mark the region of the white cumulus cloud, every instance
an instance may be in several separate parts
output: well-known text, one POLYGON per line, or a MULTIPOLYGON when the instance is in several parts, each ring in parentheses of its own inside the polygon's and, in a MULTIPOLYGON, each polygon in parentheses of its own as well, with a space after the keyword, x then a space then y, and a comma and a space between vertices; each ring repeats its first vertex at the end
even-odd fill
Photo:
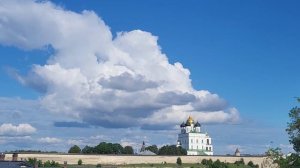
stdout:
POLYGON ((22 136, 31 135, 36 132, 36 128, 35 128, 29 124, 25 123, 25 124, 14 125, 10 123, 5 123, 1 125, 0 126, 0 136, 22 136))
POLYGON ((52 144, 56 144, 62 142, 62 140, 58 138, 52 137, 42 137, 44 138, 39 138, 37 141, 41 143, 52 144))
POLYGON ((0 44, 18 47, 27 50, 52 48, 54 51, 45 65, 34 65, 30 72, 25 76, 17 76, 18 80, 23 84, 42 92, 41 102, 44 108, 51 112, 65 115, 89 124, 112 128, 119 127, 139 127, 151 129, 177 124, 191 114, 202 122, 217 122, 221 123, 234 122, 239 119, 239 114, 236 109, 227 105, 226 101, 217 95, 205 90, 197 90, 192 87, 190 76, 190 71, 178 62, 173 64, 169 62, 166 54, 161 52, 161 48, 157 42, 158 38, 149 32, 138 30, 126 32, 119 32, 115 38, 103 20, 92 11, 85 11, 77 13, 63 9, 47 1, 19 0, 1 0, 0 5, 0 44))

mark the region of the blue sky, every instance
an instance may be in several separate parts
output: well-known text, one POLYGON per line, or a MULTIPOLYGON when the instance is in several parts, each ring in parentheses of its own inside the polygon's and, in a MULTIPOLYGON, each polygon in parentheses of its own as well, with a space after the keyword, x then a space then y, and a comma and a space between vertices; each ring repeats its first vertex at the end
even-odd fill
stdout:
MULTIPOLYGON (((300 28, 298 2, 266 1, 151 1, 144 2, 136 1, 89 1, 79 0, 75 2, 58 0, 52 1, 52 7, 45 7, 51 11, 54 4, 61 7, 54 9, 65 13, 54 14, 66 16, 66 11, 77 13, 88 28, 80 29, 72 35, 81 35, 64 43, 73 45, 76 53, 72 60, 78 59, 83 65, 87 59, 80 52, 91 51, 85 45, 95 45, 97 54, 103 59, 110 59, 114 56, 105 56, 109 51, 97 49, 97 39, 92 43, 80 42, 81 38, 89 40, 93 35, 83 33, 94 31, 90 24, 94 15, 100 17, 110 29, 102 28, 99 37, 106 37, 107 31, 111 32, 114 45, 138 62, 137 57, 147 57, 148 48, 144 51, 144 47, 153 43, 126 45, 133 41, 144 42, 154 40, 153 36, 158 37, 157 46, 153 50, 159 49, 167 58, 170 65, 180 62, 190 73, 187 80, 183 70, 178 76, 176 69, 165 73, 166 76, 176 76, 167 80, 170 87, 191 81, 193 91, 209 90, 208 96, 198 97, 198 93, 190 91, 190 86, 175 87, 171 90, 161 92, 151 91, 151 95, 158 94, 159 102, 149 103, 142 97, 145 93, 126 95, 130 97, 141 96, 141 105, 129 107, 119 104, 111 112, 96 109, 103 107, 102 102, 97 102, 93 99, 89 99, 81 105, 81 100, 73 105, 62 95, 65 87, 60 87, 56 73, 48 72, 48 65, 59 65, 58 70, 78 69, 82 71, 87 70, 93 72, 89 65, 82 66, 75 62, 71 64, 67 54, 73 53, 68 49, 60 49, 67 45, 57 42, 56 29, 73 33, 79 26, 75 17, 64 21, 71 25, 68 30, 61 30, 52 25, 51 14, 32 19, 36 13, 28 14, 22 22, 22 10, 14 12, 13 8, 4 0, 2 4, 6 10, 0 9, 1 15, 6 17, 0 18, 0 33, 6 37, 0 39, 1 69, 0 74, 0 94, 1 98, 0 111, 0 124, 11 124, 15 126, 25 122, 36 129, 24 135, 6 135, 4 131, 0 136, 1 150, 10 150, 22 148, 31 149, 45 148, 45 150, 67 150, 72 144, 91 145, 107 140, 136 146, 144 140, 149 144, 175 144, 177 131, 174 127, 175 123, 180 123, 187 114, 194 114, 194 118, 203 122, 204 128, 213 138, 216 154, 232 153, 237 146, 245 153, 263 153, 270 144, 282 147, 285 152, 291 151, 285 131, 289 109, 297 104, 294 97, 299 95, 300 79, 298 75, 300 28), (55 92, 57 96, 55 100, 68 103, 73 111, 80 110, 75 114, 63 108, 66 105, 56 101, 55 107, 63 106, 54 110, 51 97, 55 92), (169 112, 171 107, 176 115, 183 117, 176 121, 171 118, 163 119, 164 112, 169 112), (180 101, 192 104, 192 110, 175 101, 165 103, 170 95, 180 101), (29 143, 24 146, 17 140, 26 138, 30 142, 38 142, 33 145, 29 143), (134 32, 117 36, 118 32, 130 32, 134 30, 141 30, 152 34, 134 32), (82 14, 83 10, 94 11, 93 17, 82 14), (233 108, 238 111, 238 120, 229 111, 233 108), (126 118, 124 123, 117 124, 110 117, 120 120, 126 118), (154 124, 160 115, 165 124, 154 124), (132 51, 132 46, 143 51, 132 51), (8 29, 19 36, 10 35, 8 29), (20 36, 27 40, 18 42, 20 36), (56 38, 48 37, 47 31, 56 38), (191 100, 194 95, 199 102, 191 100), (217 121, 210 118, 209 111, 217 121), (187 113, 176 112, 177 108, 187 113), (146 121, 137 122, 146 116, 146 121), (57 126, 56 122, 61 122, 62 127, 57 126), (229 114, 228 118, 220 117, 229 114), (46 39, 40 43, 39 39, 46 39), (41 91, 44 87, 48 91, 41 91), (138 41, 141 36, 144 40, 138 41), (166 138, 157 138, 163 135, 166 138), (33 26, 33 30, 27 29, 33 26), (221 104, 225 101, 226 105, 221 104)), ((107 75, 104 70, 98 73, 109 78, 100 79, 99 83, 111 91, 120 90, 119 82, 130 81, 125 83, 127 91, 132 91, 132 85, 141 82, 141 89, 148 87, 152 89, 158 86, 165 87, 159 81, 149 73, 149 62, 163 57, 159 56, 142 62, 144 69, 138 70, 139 66, 135 65, 125 66, 135 72, 128 75, 129 70, 116 77, 117 71, 107 75)), ((24 5, 24 11, 29 10, 35 3, 17 4, 20 6, 24 5)), ((108 98, 102 92, 97 95, 97 100, 108 98)), ((79 96, 72 90, 63 95, 79 96)), ((104 47, 110 40, 98 40, 104 47)), ((119 103, 127 99, 115 97, 119 103)), ((75 82, 82 82, 79 74, 75 82)), ((67 74, 65 82, 74 80, 69 78, 67 74)))

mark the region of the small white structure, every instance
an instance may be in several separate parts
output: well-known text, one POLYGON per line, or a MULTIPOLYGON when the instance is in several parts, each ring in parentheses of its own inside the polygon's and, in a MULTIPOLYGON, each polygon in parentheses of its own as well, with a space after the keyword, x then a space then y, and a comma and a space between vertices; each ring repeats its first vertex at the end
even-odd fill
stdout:
POLYGON ((235 156, 239 156, 237 157, 241 156, 239 149, 237 148, 235 152, 235 156))
POLYGON ((187 155, 213 155, 213 147, 211 139, 207 133, 205 133, 201 132, 201 125, 198 121, 194 125, 194 121, 190 115, 188 119, 187 120, 185 124, 184 122, 180 125, 181 131, 181 132, 178 136, 177 146, 181 146, 183 148, 187 150, 187 155))

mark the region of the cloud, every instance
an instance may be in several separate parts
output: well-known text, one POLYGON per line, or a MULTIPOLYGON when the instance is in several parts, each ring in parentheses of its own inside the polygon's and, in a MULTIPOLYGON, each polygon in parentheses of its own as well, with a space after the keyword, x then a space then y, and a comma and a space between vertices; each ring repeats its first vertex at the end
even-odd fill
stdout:
POLYGON ((105 88, 109 88, 113 89, 129 91, 135 91, 144 90, 148 88, 154 88, 158 86, 155 82, 149 81, 146 80, 144 76, 138 75, 135 77, 130 74, 126 72, 117 76, 113 76, 107 79, 104 79, 104 78, 99 81, 100 85, 101 85, 105 88))
POLYGON ((52 144, 56 144, 62 142, 62 140, 58 138, 50 137, 42 137, 44 138, 39 138, 37 141, 41 143, 52 144))
POLYGON ((239 114, 236 109, 227 105, 226 101, 217 95, 205 90, 197 90, 192 87, 189 70, 183 67, 181 63, 177 62, 173 64, 169 62, 166 54, 161 52, 161 48, 157 42, 158 38, 149 32, 138 30, 117 33, 117 37, 113 37, 109 27, 105 24, 103 20, 92 11, 83 11, 79 13, 68 11, 47 1, 19 0, 2 0, 0 8, 0 44, 18 47, 25 50, 46 50, 51 47, 52 54, 45 65, 34 65, 27 75, 21 75, 14 73, 15 78, 24 85, 34 88, 42 93, 41 102, 42 107, 46 110, 81 122, 104 127, 115 128, 138 127, 152 129, 159 127, 170 128, 170 125, 174 126, 191 114, 203 122, 217 122, 222 123, 235 122, 239 120, 239 114))
POLYGON ((0 136, 22 136, 31 135, 36 132, 36 128, 35 128, 29 124, 25 123, 25 124, 14 125, 9 123, 5 123, 0 126, 0 136))
POLYGON ((75 122, 77 121, 72 121, 70 122, 54 122, 54 126, 57 127, 72 127, 85 128, 89 127, 89 125, 85 123, 75 122))

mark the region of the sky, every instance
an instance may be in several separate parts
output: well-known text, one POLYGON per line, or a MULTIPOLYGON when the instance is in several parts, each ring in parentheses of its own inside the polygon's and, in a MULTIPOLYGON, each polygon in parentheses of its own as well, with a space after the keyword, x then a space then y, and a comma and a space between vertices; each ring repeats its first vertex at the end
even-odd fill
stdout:
POLYGON ((148 145, 157 145, 176 144, 179 124, 186 120, 189 115, 202 124, 202 129, 212 137, 215 154, 233 154, 236 148, 240 148, 241 153, 262 154, 270 147, 280 147, 286 153, 292 151, 285 129, 289 120, 288 113, 291 108, 297 105, 295 98, 300 95, 300 80, 298 76, 300 33, 300 12, 298 8, 300 2, 293 0, 287 2, 279 1, 215 1, 178 0, 152 1, 84 0, 70 1, 62 0, 44 1, 22 0, 0 0, 0 151, 23 149, 55 151, 65 152, 73 145, 83 146, 88 145, 94 146, 103 141, 131 145, 136 149, 140 148, 143 140, 148 145))

